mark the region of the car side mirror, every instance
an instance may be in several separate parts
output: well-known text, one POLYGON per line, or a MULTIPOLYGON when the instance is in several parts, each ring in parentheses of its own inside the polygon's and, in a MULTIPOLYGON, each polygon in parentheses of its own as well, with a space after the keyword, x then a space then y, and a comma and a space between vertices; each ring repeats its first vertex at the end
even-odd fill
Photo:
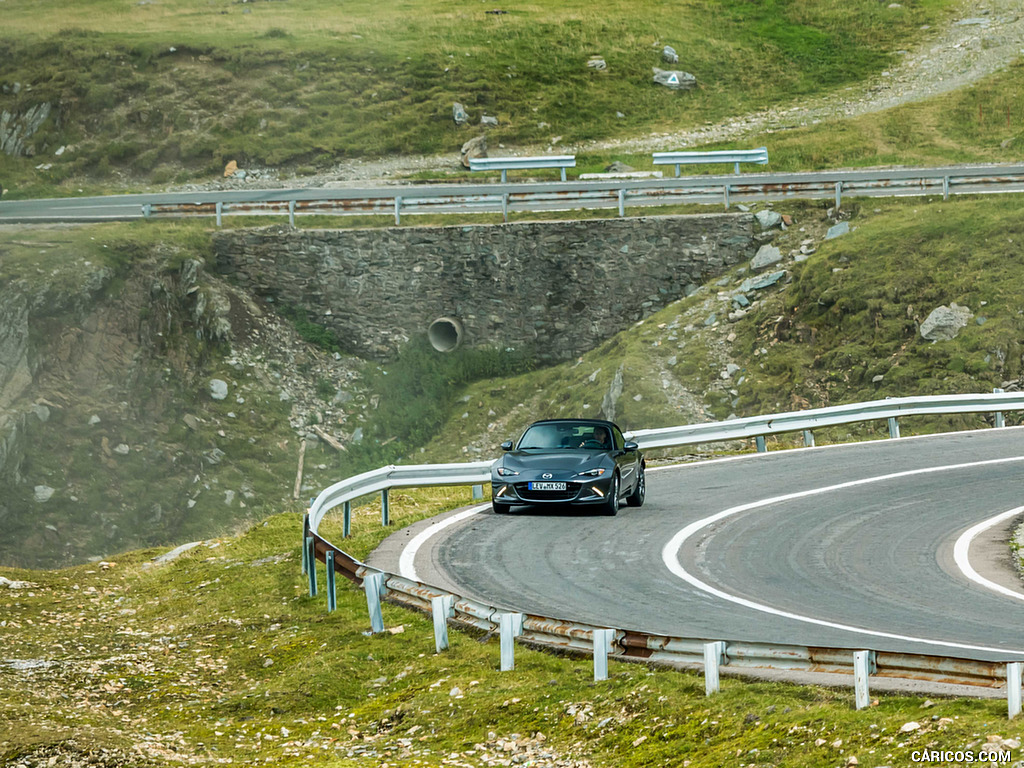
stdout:
POLYGON ((628 441, 624 443, 624 450, 628 452, 633 452, 639 450, 639 446, 636 442, 628 441))
POLYGON ((503 451, 511 451, 513 447, 513 441, 509 440, 503 442, 500 446, 503 451))

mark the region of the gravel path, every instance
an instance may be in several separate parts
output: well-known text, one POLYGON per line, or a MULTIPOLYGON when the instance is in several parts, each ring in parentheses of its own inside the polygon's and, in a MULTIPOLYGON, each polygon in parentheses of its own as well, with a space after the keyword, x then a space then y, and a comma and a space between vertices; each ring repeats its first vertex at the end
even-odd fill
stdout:
MULTIPOLYGON (((928 30, 926 41, 917 49, 905 52, 900 63, 871 82, 790 107, 769 109, 713 125, 671 133, 655 133, 639 137, 558 145, 560 151, 579 153, 600 152, 642 153, 687 147, 813 124, 830 118, 857 116, 924 99, 964 87, 1002 69, 1024 53, 1024 12, 1020 0, 965 0, 947 27, 928 30)), ((433 156, 393 156, 370 160, 353 160, 340 163, 332 171, 312 177, 281 179, 276 185, 261 178, 260 186, 299 187, 332 186, 337 187, 397 183, 396 178, 422 170, 445 171, 458 167, 458 153, 433 156)), ((220 181, 202 188, 244 188, 247 182, 220 181)), ((544 153, 550 147, 521 147, 522 154, 544 153)))

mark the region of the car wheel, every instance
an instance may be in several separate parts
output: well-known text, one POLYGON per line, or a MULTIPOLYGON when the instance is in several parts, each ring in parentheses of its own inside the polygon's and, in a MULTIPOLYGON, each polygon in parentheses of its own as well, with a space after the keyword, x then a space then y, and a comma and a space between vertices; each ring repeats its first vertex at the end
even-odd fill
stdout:
POLYGON ((644 503, 646 482, 645 477, 645 467, 641 466, 639 472, 637 483, 633 491, 627 497, 626 501, 629 506, 640 507, 644 503))
POLYGON ((511 505, 503 503, 497 502, 492 501, 492 509, 495 514, 506 514, 510 512, 511 505))
POLYGON ((608 498, 602 512, 608 516, 616 516, 619 509, 619 495, 620 481, 619 476, 616 472, 613 476, 608 498))

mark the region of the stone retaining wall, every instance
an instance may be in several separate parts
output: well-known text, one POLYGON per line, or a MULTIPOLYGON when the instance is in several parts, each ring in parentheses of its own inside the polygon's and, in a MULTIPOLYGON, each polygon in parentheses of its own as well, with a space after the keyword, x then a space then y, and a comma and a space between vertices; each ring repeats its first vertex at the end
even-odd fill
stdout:
POLYGON ((458 318, 464 327, 463 342, 472 346, 532 347, 542 361, 569 360, 684 295, 687 286, 700 284, 755 254, 754 219, 749 213, 494 225, 343 230, 294 230, 284 227, 216 233, 214 243, 218 269, 257 295, 307 310, 311 320, 330 327, 353 353, 379 359, 390 358, 403 343, 441 317, 458 318))

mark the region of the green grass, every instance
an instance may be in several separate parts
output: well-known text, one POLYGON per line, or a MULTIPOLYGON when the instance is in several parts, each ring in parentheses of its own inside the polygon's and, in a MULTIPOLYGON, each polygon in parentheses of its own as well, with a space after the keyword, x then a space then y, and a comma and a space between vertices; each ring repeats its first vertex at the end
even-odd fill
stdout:
POLYGON ((502 124, 490 132, 491 143, 539 143, 557 136, 573 141, 700 125, 863 81, 893 64, 895 53, 922 38, 921 25, 942 23, 950 0, 925 0, 892 10, 872 0, 827 1, 773 0, 769 3, 691 1, 667 13, 660 3, 616 0, 597 9, 583 3, 527 4, 496 16, 486 6, 457 8, 432 0, 385 6, 366 2, 347 3, 343 13, 319 0, 246 4, 191 2, 140 5, 122 0, 91 0, 73 5, 7 0, 0 42, 0 83, 22 83, 20 94, 0 94, 0 107, 18 113, 41 101, 59 105, 32 142, 36 156, 0 164, 10 196, 33 196, 58 188, 63 194, 87 185, 161 183, 219 174, 230 159, 246 166, 323 168, 347 157, 453 151, 479 129, 458 129, 450 119, 453 101, 464 103, 475 123, 483 113, 497 115, 502 124), (661 65, 660 48, 670 42, 682 53, 681 67, 697 75, 700 88, 677 94, 651 84, 651 67, 661 65), (597 73, 584 65, 592 54, 603 55, 609 68, 597 73), (71 148, 55 158, 59 146, 71 148))
MULTIPOLYGON (((211 763, 346 766, 485 765, 483 754, 504 756, 502 740, 529 740, 561 758, 585 759, 596 768, 653 766, 734 767, 751 764, 814 768, 844 764, 854 755, 862 766, 903 765, 914 749, 980 749, 990 735, 1019 736, 1020 727, 1006 723, 1003 701, 943 700, 924 710, 922 698, 884 695, 869 710, 853 711, 851 691, 724 679, 721 694, 706 698, 699 674, 611 663, 611 680, 593 683, 591 663, 517 647, 515 671, 499 673, 497 640, 452 630, 450 651, 435 655, 430 617, 385 604, 386 634, 370 636, 364 595, 343 580, 338 587, 338 611, 327 614, 324 595, 309 599, 298 558, 299 516, 285 513, 254 526, 238 537, 209 541, 166 566, 150 566, 155 549, 122 554, 115 562, 47 572, 0 569, 4 577, 31 581, 33 586, 0 594, 4 623, 4 658, 49 662, 50 666, 24 671, 0 666, 0 760, 59 753, 79 758, 104 749, 134 765, 159 765, 174 761, 211 763), (922 723, 921 731, 901 735, 899 728, 910 719, 922 723)), ((467 488, 391 494, 391 512, 397 526, 470 500, 467 488)), ((390 531, 381 528, 374 504, 355 510, 354 535, 344 546, 361 557, 390 531)), ((337 536, 337 521, 328 519, 328 536, 337 536)))

